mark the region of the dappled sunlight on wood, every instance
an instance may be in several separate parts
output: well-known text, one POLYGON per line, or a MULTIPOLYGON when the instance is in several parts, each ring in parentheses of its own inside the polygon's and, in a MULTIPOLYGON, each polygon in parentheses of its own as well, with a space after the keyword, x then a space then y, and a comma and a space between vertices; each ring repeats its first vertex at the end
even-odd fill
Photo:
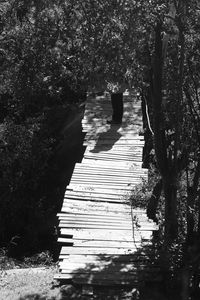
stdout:
POLYGON ((70 183, 67 187, 61 212, 58 216, 61 236, 57 239, 62 245, 59 264, 60 272, 55 278, 79 284, 85 284, 115 286, 126 285, 136 286, 147 279, 155 281, 158 267, 154 261, 154 249, 152 245, 153 231, 158 229, 156 224, 147 218, 145 210, 140 208, 132 208, 129 199, 134 187, 148 179, 148 170, 142 168, 142 153, 145 139, 139 133, 142 127, 141 104, 135 97, 127 92, 124 96, 124 111, 122 124, 107 124, 107 120, 112 114, 111 101, 108 95, 88 97, 82 122, 83 130, 86 134, 84 144, 86 148, 82 162, 76 164, 70 183), (153 279, 151 275, 154 271, 153 279))

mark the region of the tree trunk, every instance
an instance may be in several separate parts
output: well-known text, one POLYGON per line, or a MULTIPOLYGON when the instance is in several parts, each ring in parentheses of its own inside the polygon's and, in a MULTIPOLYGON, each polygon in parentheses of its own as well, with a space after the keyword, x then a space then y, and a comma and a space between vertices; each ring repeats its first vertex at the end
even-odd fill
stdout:
POLYGON ((155 31, 155 53, 153 69, 153 74, 152 99, 153 103, 154 137, 154 143, 157 165, 163 180, 163 187, 165 198, 165 235, 167 243, 172 240, 177 236, 177 216, 176 212, 177 208, 177 177, 178 179, 176 168, 174 168, 175 163, 169 156, 167 149, 167 144, 165 130, 165 124, 162 107, 162 74, 163 70, 162 68, 163 64, 162 55, 162 24, 158 22, 155 31))
POLYGON ((155 223, 156 222, 158 221, 156 216, 156 212, 157 208, 161 193, 162 189, 162 179, 160 179, 155 186, 153 190, 153 192, 150 199, 149 200, 147 208, 147 214, 148 218, 152 219, 155 223))
POLYGON ((182 269, 181 274, 181 300, 187 300, 191 299, 190 296, 190 285, 191 273, 189 269, 189 267, 184 267, 186 268, 182 269))
POLYGON ((165 198, 165 233, 166 241, 172 240, 176 238, 177 236, 178 227, 177 218, 177 178, 175 175, 169 174, 170 175, 164 177, 163 180, 163 187, 165 198))
POLYGON ((200 238, 200 189, 198 192, 198 235, 200 238))

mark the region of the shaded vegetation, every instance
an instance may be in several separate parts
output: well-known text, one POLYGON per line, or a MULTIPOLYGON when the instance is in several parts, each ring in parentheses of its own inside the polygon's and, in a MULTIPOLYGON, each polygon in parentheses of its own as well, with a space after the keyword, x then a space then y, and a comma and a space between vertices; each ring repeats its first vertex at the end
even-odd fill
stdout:
MULTIPOLYGON (((80 150, 81 140, 78 117, 81 113, 79 106, 85 99, 86 90, 112 90, 113 85, 121 86, 125 83, 139 91, 143 103, 144 131, 146 142, 144 157, 144 166, 152 165, 156 175, 155 184, 146 190, 141 190, 135 194, 139 205, 144 197, 146 204, 151 197, 153 210, 153 218, 156 217, 161 227, 159 240, 164 259, 163 264, 165 270, 171 272, 173 278, 180 273, 180 297, 184 300, 196 297, 199 292, 200 273, 199 269, 200 231, 200 90, 199 84, 200 50, 200 10, 198 0, 186 1, 145 0, 135 1, 76 1, 72 0, 64 1, 13 0, 0 2, 0 177, 1 200, 0 205, 0 238, 3 245, 18 244, 21 238, 33 250, 38 241, 43 239, 43 233, 51 232, 52 237, 55 212, 59 207, 62 192, 58 175, 62 160, 57 155, 61 149, 61 142, 65 128, 65 147, 69 140, 68 154, 74 151, 75 144, 80 150)), ((69 176, 72 169, 70 154, 67 156, 66 168, 69 176)), ((80 153, 78 149, 72 157, 77 159, 80 153)), ((65 181, 62 176, 62 188, 65 181)))
POLYGON ((31 252, 40 251, 45 248, 54 247, 57 235, 56 228, 57 223, 56 213, 60 208, 65 187, 70 178, 75 161, 80 158, 82 140, 80 119, 82 111, 79 107, 80 103, 85 101, 85 91, 79 87, 78 78, 70 72, 70 67, 66 68, 65 63, 68 58, 68 51, 61 50, 65 47, 64 41, 58 37, 58 33, 56 11, 53 7, 37 6, 37 3, 31 3, 19 1, 3 1, 0 5, 1 17, 1 27, 0 38, 1 42, 0 61, 0 124, 0 189, 1 193, 0 210, 0 237, 1 245, 6 247, 9 255, 19 257, 31 252), (67 157, 68 163, 64 164, 68 171, 61 168, 59 161, 67 157), (64 157, 62 150, 63 146, 66 152, 64 157))

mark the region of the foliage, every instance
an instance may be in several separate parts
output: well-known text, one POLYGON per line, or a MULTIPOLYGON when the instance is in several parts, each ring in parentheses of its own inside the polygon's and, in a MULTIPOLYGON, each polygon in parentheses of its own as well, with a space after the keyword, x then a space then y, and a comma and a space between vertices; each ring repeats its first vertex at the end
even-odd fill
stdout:
POLYGON ((159 175, 153 164, 151 164, 149 168, 148 175, 148 181, 144 180, 143 180, 141 184, 137 185, 136 186, 132 191, 131 197, 130 199, 132 207, 134 208, 141 207, 139 208, 147 209, 148 203, 152 193, 153 187, 154 189, 155 184, 159 179, 159 175))
POLYGON ((69 118, 73 116, 78 104, 85 99, 84 86, 79 86, 82 80, 80 74, 81 63, 71 60, 73 51, 70 45, 70 37, 71 33, 66 30, 72 25, 69 16, 65 15, 63 4, 59 6, 53 1, 47 5, 42 1, 1 1, 0 8, 0 39, 1 43, 0 56, 0 168, 0 189, 1 193, 0 210, 0 240, 3 245, 8 245, 9 254, 22 255, 23 247, 33 251, 37 248, 38 243, 46 240, 50 234, 55 240, 54 231, 56 209, 60 206, 54 199, 59 193, 60 185, 55 180, 53 185, 53 174, 57 171, 54 158, 59 144, 63 138, 61 133, 69 118))
MULTIPOLYGON (((89 1, 62 0, 40 1, 13 0, 0 2, 0 38, 1 42, 0 57, 0 99, 1 113, 0 148, 1 180, 0 185, 3 197, 1 203, 3 214, 7 214, 7 207, 12 205, 12 210, 7 216, 7 223, 12 224, 11 232, 16 220, 24 220, 31 217, 27 213, 27 207, 30 208, 36 224, 39 210, 41 220, 47 206, 41 191, 48 165, 58 141, 58 137, 49 125, 55 108, 64 107, 70 113, 68 105, 74 102, 78 103, 84 99, 83 92, 90 88, 105 89, 108 83, 126 83, 139 89, 149 112, 149 120, 152 130, 148 129, 148 122, 145 123, 145 133, 152 134, 156 165, 163 183, 163 194, 161 208, 164 221, 165 242, 168 248, 170 241, 175 254, 177 250, 177 239, 183 241, 183 265, 189 266, 193 265, 192 253, 199 249, 200 215, 199 183, 200 179, 200 117, 200 90, 199 83, 200 51, 199 28, 200 13, 198 0, 182 1, 151 0, 89 1)), ((149 197, 149 190, 135 191, 137 198, 149 197)), ((1 227, 2 237, 8 226, 2 222, 1 227)))
POLYGON ((2 135, 0 151, 1 153, 0 158, 1 177, 0 186, 2 195, 0 204, 1 208, 0 212, 1 216, 1 241, 11 238, 15 234, 31 234, 30 224, 34 222, 36 226, 38 220, 44 216, 46 205, 44 199, 42 202, 41 187, 41 183, 47 172, 49 160, 52 155, 52 151, 55 146, 54 144, 56 140, 52 135, 48 136, 43 127, 42 124, 46 120, 34 120, 32 119, 24 124, 17 125, 12 121, 7 120, 4 124, 4 131, 2 135), (24 233, 26 224, 28 232, 24 233))
MULTIPOLYGON (((185 277, 187 282, 196 278, 196 288, 199 281, 199 268, 194 266, 194 257, 197 265, 199 266, 199 259, 197 253, 199 246, 199 215, 200 211, 199 200, 200 165, 199 156, 199 113, 199 53, 197 49, 199 44, 199 29, 197 25, 200 15, 197 1, 174 1, 170 3, 166 1, 150 1, 147 9, 142 1, 140 1, 142 15, 145 22, 140 21, 138 29, 147 32, 141 38, 137 37, 137 45, 139 45, 143 55, 138 50, 135 63, 138 74, 136 81, 149 112, 150 124, 153 130, 148 129, 147 121, 145 131, 153 135, 156 164, 162 178, 163 184, 164 205, 165 211, 163 212, 163 205, 159 206, 162 212, 164 223, 164 242, 163 246, 166 252, 170 249, 168 259, 169 266, 173 264, 173 272, 177 262, 185 277), (186 269, 191 269, 195 273, 187 274, 186 269)), ((183 293, 185 298, 189 291, 189 282, 183 293)))
POLYGON ((1 267, 0 271, 12 269, 25 268, 31 268, 37 266, 37 267, 42 266, 40 267, 47 266, 52 266, 53 264, 53 259, 49 251, 44 251, 28 257, 22 257, 24 258, 20 260, 8 257, 8 254, 6 248, 2 248, 0 252, 0 257, 1 267))

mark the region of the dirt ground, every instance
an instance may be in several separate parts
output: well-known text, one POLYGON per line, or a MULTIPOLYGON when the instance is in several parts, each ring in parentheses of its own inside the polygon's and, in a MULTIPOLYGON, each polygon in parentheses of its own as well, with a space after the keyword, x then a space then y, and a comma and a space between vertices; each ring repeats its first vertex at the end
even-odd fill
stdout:
MULTIPOLYGON (((101 289, 97 291, 98 296, 96 295, 90 294, 90 289, 84 290, 81 286, 63 285, 59 285, 59 283, 53 279, 54 276, 58 271, 56 267, 49 267, 47 268, 43 267, 41 268, 13 269, 9 270, 1 271, 0 278, 0 300, 65 300, 72 299, 76 300, 80 299, 123 299, 118 294, 118 292, 111 289, 110 291, 101 288, 101 289)), ((126 292, 127 297, 123 298, 124 299, 131 299, 126 292)))
POLYGON ((0 276, 0 300, 70 300, 68 299, 79 300, 93 299, 102 300, 122 300, 120 299, 128 300, 133 299, 138 300, 138 291, 135 289, 127 290, 108 287, 97 287, 93 289, 89 288, 90 287, 73 286, 69 284, 62 285, 53 279, 54 275, 59 271, 55 266, 53 267, 32 268, 20 269, 13 269, 1 271, 0 276))
POLYGON ((87 300, 91 299, 102 300, 169 300, 169 298, 164 296, 163 292, 161 292, 157 286, 153 287, 152 285, 144 291, 140 293, 136 288, 126 289, 120 289, 116 287, 113 288, 109 287, 97 287, 92 289, 92 294, 89 287, 74 286, 67 284, 62 285, 58 282, 54 280, 54 275, 59 271, 55 265, 51 267, 16 269, 13 269, 0 271, 0 300, 71 300, 69 299, 78 300, 87 300))
POLYGON ((56 267, 45 267, 41 268, 37 268, 17 269, 6 270, 0 271, 0 300, 33 300, 31 299, 38 300, 48 299, 55 300, 60 300, 61 298, 60 289, 57 284, 57 282, 53 280, 54 275, 57 271, 56 267))

